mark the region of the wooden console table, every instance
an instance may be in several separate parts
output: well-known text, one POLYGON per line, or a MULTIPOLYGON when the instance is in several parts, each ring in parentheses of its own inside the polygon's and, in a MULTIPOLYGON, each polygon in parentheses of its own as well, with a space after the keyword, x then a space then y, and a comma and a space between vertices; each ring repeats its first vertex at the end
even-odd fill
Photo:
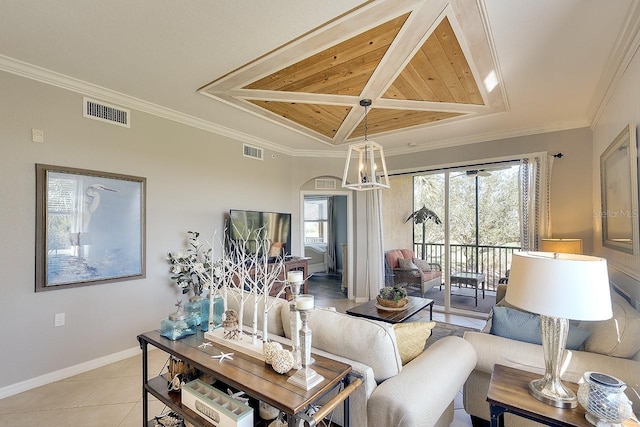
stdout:
MULTIPOLYGON (((180 415, 187 421, 197 426, 214 426, 212 424, 181 403, 180 392, 167 392, 168 381, 163 375, 148 379, 148 348, 149 344, 177 358, 233 388, 244 391, 248 396, 267 403, 286 413, 289 427, 298 426, 298 420, 303 420, 305 426, 313 427, 344 400, 345 427, 349 425, 349 395, 362 383, 358 377, 351 384, 349 377, 351 366, 331 359, 314 354, 315 363, 311 367, 325 378, 321 383, 307 392, 286 381, 288 377, 294 374, 296 370, 284 375, 280 375, 264 362, 238 352, 234 352, 233 359, 220 362, 211 356, 232 352, 229 348, 214 343, 204 348, 199 347, 205 340, 202 332, 174 341, 168 339, 160 335, 157 330, 137 335, 142 351, 142 389, 143 426, 153 426, 153 420, 149 421, 148 398, 149 393, 180 415), (341 384, 345 388, 311 417, 303 413, 308 406, 315 403, 328 392, 341 384)), ((261 426, 261 421, 256 408, 254 408, 254 425, 261 426)))

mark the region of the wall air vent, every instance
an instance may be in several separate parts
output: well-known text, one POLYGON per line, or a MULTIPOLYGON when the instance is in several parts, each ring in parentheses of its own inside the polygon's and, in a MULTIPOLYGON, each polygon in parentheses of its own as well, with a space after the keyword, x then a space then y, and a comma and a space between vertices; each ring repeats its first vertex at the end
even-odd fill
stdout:
POLYGON ((318 190, 335 190, 336 188, 336 180, 332 178, 319 178, 315 179, 315 189, 318 190))
POLYGON ((247 157, 259 160, 263 160, 263 149, 258 147, 252 146, 247 144, 243 144, 243 153, 244 157, 247 157))
POLYGON ((85 97, 83 97, 83 104, 84 102, 83 113, 84 117, 109 123, 124 127, 130 128, 130 111, 124 108, 118 107, 99 101, 85 97))

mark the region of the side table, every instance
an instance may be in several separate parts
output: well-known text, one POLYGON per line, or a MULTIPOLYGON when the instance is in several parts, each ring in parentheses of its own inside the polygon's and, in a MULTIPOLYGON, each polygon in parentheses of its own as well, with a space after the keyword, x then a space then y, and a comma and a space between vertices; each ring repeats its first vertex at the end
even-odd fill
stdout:
MULTIPOLYGON (((493 369, 487 397, 490 406, 491 422, 491 427, 504 427, 504 413, 510 413, 550 426, 593 427, 585 418, 585 411, 580 405, 572 409, 557 408, 546 404, 536 399, 529 394, 528 385, 530 381, 540 378, 540 375, 518 369, 496 364, 493 369)), ((579 385, 563 381, 563 384, 576 393, 579 385)))

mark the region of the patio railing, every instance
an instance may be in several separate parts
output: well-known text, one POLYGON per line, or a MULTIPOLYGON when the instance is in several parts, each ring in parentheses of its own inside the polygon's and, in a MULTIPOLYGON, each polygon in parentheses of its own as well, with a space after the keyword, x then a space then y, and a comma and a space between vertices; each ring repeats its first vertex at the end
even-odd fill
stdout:
MULTIPOLYGON (((449 274, 462 271, 482 273, 486 275, 486 289, 491 290, 495 290, 500 279, 505 276, 507 270, 511 264, 511 259, 513 252, 520 250, 520 247, 505 246, 473 245, 466 245, 452 244, 450 247, 451 270, 449 274)), ((418 258, 425 259, 431 262, 440 264, 444 270, 444 244, 425 243, 423 252, 423 243, 414 243, 414 252, 418 258)))

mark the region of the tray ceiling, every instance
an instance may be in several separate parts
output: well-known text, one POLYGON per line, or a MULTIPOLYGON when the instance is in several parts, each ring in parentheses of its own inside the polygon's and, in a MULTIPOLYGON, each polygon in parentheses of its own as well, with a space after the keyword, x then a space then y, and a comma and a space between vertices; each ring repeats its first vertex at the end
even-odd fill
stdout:
POLYGON ((400 1, 390 7, 368 4, 332 21, 264 56, 202 87, 200 93, 228 103, 332 145, 354 142, 364 137, 364 109, 358 104, 361 99, 372 99, 367 121, 369 136, 398 132, 408 128, 431 126, 444 121, 455 121, 506 110, 499 71, 495 63, 481 12, 473 3, 465 2, 465 9, 456 7, 457 2, 400 1))

